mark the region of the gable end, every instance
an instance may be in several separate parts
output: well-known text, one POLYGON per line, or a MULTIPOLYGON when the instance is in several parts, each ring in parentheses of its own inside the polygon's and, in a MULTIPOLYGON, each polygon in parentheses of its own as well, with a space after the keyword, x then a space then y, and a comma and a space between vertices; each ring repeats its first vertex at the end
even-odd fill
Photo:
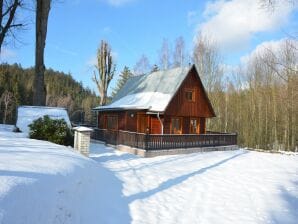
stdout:
POLYGON ((213 109, 204 87, 197 71, 194 64, 189 71, 185 78, 170 101, 165 110, 165 115, 180 116, 184 116, 203 117, 208 118, 216 116, 213 109), (187 97, 190 98, 190 94, 185 92, 190 92, 190 89, 194 91, 192 100, 187 99, 187 97))

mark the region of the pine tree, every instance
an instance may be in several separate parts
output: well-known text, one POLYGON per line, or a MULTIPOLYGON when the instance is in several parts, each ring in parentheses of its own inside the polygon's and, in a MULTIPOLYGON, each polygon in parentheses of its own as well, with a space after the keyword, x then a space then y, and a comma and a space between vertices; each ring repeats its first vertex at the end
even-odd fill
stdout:
POLYGON ((113 89, 112 96, 113 98, 124 85, 130 77, 134 76, 133 75, 130 70, 126 65, 121 73, 116 85, 117 86, 113 89))

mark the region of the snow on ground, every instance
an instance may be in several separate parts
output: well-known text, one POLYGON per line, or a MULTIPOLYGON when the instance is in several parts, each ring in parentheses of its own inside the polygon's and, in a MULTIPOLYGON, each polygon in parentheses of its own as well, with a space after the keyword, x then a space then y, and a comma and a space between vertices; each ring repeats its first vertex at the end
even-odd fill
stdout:
POLYGON ((298 217, 298 156, 253 152, 244 150, 220 152, 201 153, 182 155, 163 156, 152 158, 140 158, 133 155, 117 151, 98 143, 91 143, 91 159, 81 156, 70 148, 43 141, 32 140, 25 138, 21 134, 8 132, 11 128, 0 126, 0 224, 75 223, 136 223, 161 223, 165 224, 178 223, 297 223, 298 217))
POLYGON ((98 203, 102 198, 101 192, 104 192, 100 184, 101 180, 106 178, 105 173, 96 162, 81 155, 66 147, 50 143, 45 141, 41 141, 24 138, 22 134, 6 132, 10 128, 0 125, 0 224, 37 224, 41 223, 45 224, 62 223, 95 223, 95 220, 99 220, 104 214, 100 213, 98 203))
POLYGON ((99 144, 92 144, 92 152, 90 156, 113 174, 117 182, 110 183, 110 179, 104 180, 104 184, 114 189, 108 197, 118 205, 115 209, 105 208, 105 213, 114 215, 102 217, 103 223, 188 223, 290 223, 297 223, 298 217, 298 156, 253 152, 244 150, 220 152, 199 153, 184 155, 163 156, 152 158, 141 158, 125 153, 113 150, 99 144))

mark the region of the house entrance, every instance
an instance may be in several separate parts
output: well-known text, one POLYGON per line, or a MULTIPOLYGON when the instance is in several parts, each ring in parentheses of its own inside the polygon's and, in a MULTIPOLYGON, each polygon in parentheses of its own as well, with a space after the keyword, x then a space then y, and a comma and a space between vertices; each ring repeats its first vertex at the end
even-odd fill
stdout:
POLYGON ((147 115, 138 115, 138 124, 137 128, 139 133, 146 133, 146 130, 148 126, 148 119, 147 115))

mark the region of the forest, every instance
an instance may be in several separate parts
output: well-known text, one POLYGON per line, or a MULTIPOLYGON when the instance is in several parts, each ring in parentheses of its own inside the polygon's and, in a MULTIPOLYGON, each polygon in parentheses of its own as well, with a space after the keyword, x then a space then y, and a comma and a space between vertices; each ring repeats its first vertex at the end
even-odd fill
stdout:
POLYGON ((225 73, 225 69, 221 67, 217 60, 217 54, 215 48, 202 42, 197 45, 197 49, 194 58, 204 82, 214 107, 217 117, 212 119, 208 124, 208 128, 215 131, 234 132, 238 132, 238 140, 241 145, 249 147, 262 149, 297 150, 298 140, 298 105, 297 96, 298 92, 297 49, 297 40, 285 39, 275 49, 271 46, 264 46, 258 51, 251 55, 240 65, 225 73))
MULTIPOLYGON (((46 102, 46 106, 64 107, 68 109, 68 112, 72 122, 91 123, 92 117, 91 108, 97 106, 99 99, 94 92, 89 89, 84 87, 82 83, 75 81, 71 75, 56 71, 52 69, 46 69, 45 74, 46 102)), ((0 64, 0 111, 1 123, 15 123, 16 115, 16 109, 18 105, 33 105, 33 90, 34 68, 29 68, 25 69, 20 66, 22 65, 15 64, 11 65, 5 64, 0 64)))

